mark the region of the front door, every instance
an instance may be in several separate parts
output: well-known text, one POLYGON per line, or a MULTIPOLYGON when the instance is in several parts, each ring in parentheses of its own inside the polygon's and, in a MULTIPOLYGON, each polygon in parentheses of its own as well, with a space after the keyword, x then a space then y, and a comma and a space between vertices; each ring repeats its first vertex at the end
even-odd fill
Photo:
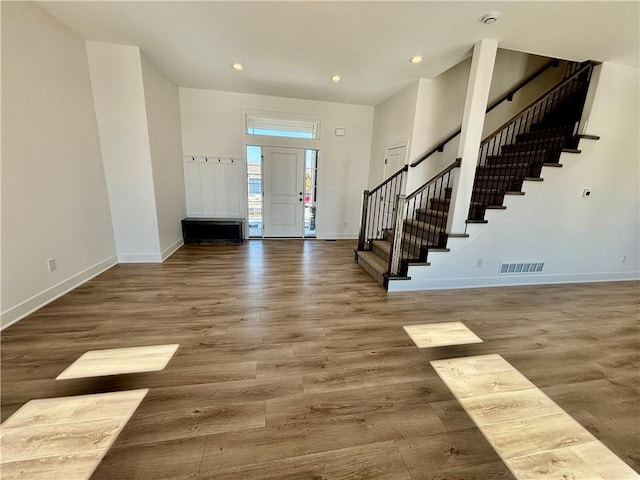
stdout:
POLYGON ((304 149, 277 147, 263 147, 264 215, 264 237, 302 237, 304 232, 303 227, 304 187, 304 149))

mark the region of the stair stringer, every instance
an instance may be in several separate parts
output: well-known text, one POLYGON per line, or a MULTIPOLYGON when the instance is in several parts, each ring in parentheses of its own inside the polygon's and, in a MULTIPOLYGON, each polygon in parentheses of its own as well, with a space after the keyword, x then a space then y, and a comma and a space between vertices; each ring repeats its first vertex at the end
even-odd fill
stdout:
POLYGON ((486 214, 487 224, 467 224, 468 238, 450 238, 447 243, 448 252, 433 252, 428 255, 429 266, 409 266, 408 274, 409 280, 402 282, 390 282, 388 291, 400 291, 479 287, 608 280, 619 280, 635 278, 635 273, 613 272, 609 275, 576 271, 567 273, 568 269, 556 257, 550 265, 548 261, 557 242, 573 242, 579 244, 579 240, 568 234, 561 238, 545 238, 537 234, 535 225, 572 222, 572 213, 563 203, 550 205, 550 200, 567 199, 569 203, 585 208, 589 198, 579 198, 582 192, 573 187, 567 188, 571 176, 579 174, 582 162, 591 157, 596 161, 601 161, 591 153, 597 146, 597 142, 581 140, 582 154, 562 153, 559 161, 564 167, 542 167, 541 177, 544 181, 525 181, 522 190, 526 195, 507 195, 504 200, 505 210, 488 210, 486 214), (542 273, 498 275, 500 260, 508 262, 546 262, 542 273), (531 216, 531 226, 522 221, 523 216, 531 216), (478 259, 483 259, 482 266, 477 267, 478 259))

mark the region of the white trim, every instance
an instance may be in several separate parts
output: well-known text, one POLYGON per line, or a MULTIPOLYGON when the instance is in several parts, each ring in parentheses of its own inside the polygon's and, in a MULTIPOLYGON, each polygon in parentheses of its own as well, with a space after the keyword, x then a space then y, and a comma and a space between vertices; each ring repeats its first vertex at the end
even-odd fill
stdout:
POLYGON ((180 238, 167 248, 161 253, 161 261, 163 262, 166 260, 181 247, 184 245, 184 239, 180 238))
MULTIPOLYGON (((518 286, 571 283, 590 283, 599 282, 632 281, 640 279, 640 271, 630 272, 591 273, 573 274, 550 274, 517 276, 505 278, 504 276, 498 277, 458 278, 432 279, 415 279, 389 282, 389 292, 396 292, 427 290, 458 289, 473 288, 518 286)), ((409 267, 409 277, 411 277, 411 270, 418 268, 430 268, 429 266, 419 267, 409 267)))
POLYGON ((162 258, 161 254, 118 254, 117 258, 119 263, 162 263, 162 258))
POLYGON ((86 269, 79 272, 51 287, 35 295, 0 314, 0 330, 1 330, 17 322, 23 318, 48 304, 67 293, 109 269, 117 264, 116 256, 111 256, 86 269))
POLYGON ((408 148, 409 141, 407 140, 403 140, 403 141, 389 145, 385 145, 385 155, 387 154, 389 150, 393 150, 393 149, 405 147, 407 151, 405 154, 405 164, 407 163, 406 161, 408 157, 408 148))
MULTIPOLYGON (((317 160, 316 185, 317 189, 316 202, 316 232, 318 232, 321 225, 321 212, 322 208, 320 200, 321 196, 322 180, 324 169, 324 162, 321 158, 323 148, 324 128, 328 128, 322 114, 310 114, 298 112, 292 112, 263 109, 253 109, 241 108, 240 112, 241 130, 243 134, 242 153, 241 157, 244 161, 245 169, 248 169, 247 152, 247 146, 259 146, 261 150, 265 147, 302 148, 306 150, 317 150, 317 160), (293 120, 302 120, 319 122, 318 139, 308 139, 254 135, 246 134, 246 121, 247 115, 254 115, 293 120)), ((246 193, 243 204, 245 215, 245 239, 249 239, 248 197, 246 193)), ((247 170, 245 170, 244 180, 245 186, 244 191, 248 193, 247 178, 247 170)), ((264 201, 263 203, 263 222, 264 220, 264 201)), ((260 239, 265 237, 253 237, 253 239, 260 239)), ((338 238, 333 235, 326 238, 338 238)))
POLYGON ((316 239, 321 240, 347 239, 352 239, 357 240, 359 235, 358 233, 324 233, 316 235, 316 239))
MULTIPOLYGON (((405 148, 404 160, 401 166, 405 166, 408 164, 409 154, 409 140, 403 140, 403 141, 389 145, 384 146, 384 156, 382 160, 382 176, 383 180, 389 178, 392 174, 396 173, 397 169, 394 171, 390 171, 388 163, 389 155, 390 151, 396 149, 401 148, 405 148)), ((407 183, 405 179, 403 187, 403 194, 407 183)))

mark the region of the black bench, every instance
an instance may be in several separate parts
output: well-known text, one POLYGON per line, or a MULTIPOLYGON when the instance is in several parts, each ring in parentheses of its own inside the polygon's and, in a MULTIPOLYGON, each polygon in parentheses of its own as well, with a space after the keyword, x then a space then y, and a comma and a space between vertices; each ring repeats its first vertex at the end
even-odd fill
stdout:
POLYGON ((204 243, 243 243, 244 237, 244 219, 240 218, 203 218, 189 217, 182 220, 182 231, 185 244, 204 243))

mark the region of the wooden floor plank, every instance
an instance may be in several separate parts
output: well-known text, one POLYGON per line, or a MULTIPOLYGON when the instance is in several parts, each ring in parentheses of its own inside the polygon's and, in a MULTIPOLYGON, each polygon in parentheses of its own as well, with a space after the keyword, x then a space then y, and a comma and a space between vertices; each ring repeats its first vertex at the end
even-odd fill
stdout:
POLYGON ((241 245, 184 246, 161 265, 118 265, 1 332, 1 414, 3 421, 30 399, 147 388, 151 389, 94 474, 94 478, 292 478, 393 478, 449 479, 513 479, 510 473, 430 366, 430 361, 466 356, 500 354, 633 469, 640 470, 638 411, 640 403, 639 352, 640 282, 620 282, 398 293, 388 294, 353 261, 354 241, 248 241, 241 245), (158 344, 181 344, 163 371, 55 381, 55 377, 87 350, 144 346, 158 344), (418 349, 406 334, 402 326, 462 321, 483 343, 418 349))
POLYGON ((394 443, 391 441, 306 455, 230 469, 220 469, 213 465, 203 464, 199 478, 214 478, 222 480, 233 479, 244 480, 249 478, 259 480, 279 480, 285 478, 306 478, 310 479, 333 478, 358 478, 376 480, 407 480, 411 478, 394 443))

